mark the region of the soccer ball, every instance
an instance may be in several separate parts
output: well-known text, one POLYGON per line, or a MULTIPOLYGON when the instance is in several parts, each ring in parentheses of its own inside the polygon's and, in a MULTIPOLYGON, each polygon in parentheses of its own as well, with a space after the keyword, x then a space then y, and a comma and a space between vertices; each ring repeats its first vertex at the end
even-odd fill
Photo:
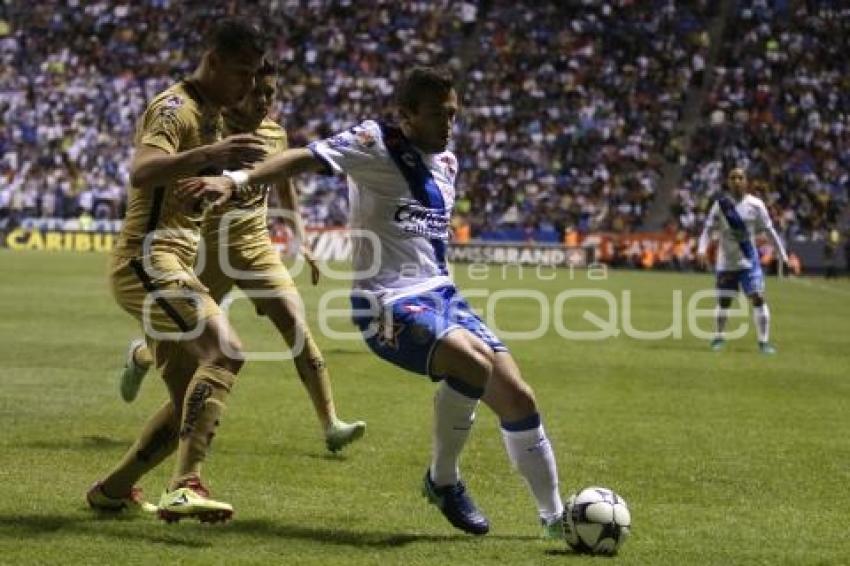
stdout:
POLYGON ((567 500, 565 514, 566 520, 565 529, 567 542, 576 552, 607 555, 614 555, 629 536, 631 524, 630 512, 625 501, 612 490, 601 487, 588 487, 573 495, 567 500))

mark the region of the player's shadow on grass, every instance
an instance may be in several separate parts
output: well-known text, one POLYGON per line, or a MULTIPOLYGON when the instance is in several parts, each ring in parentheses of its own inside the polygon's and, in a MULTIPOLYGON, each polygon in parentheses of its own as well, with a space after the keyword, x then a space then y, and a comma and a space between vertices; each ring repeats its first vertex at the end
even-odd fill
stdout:
POLYGON ((130 540, 155 544, 193 548, 208 548, 214 546, 215 541, 206 536, 199 536, 196 531, 173 529, 145 515, 96 514, 86 509, 84 516, 71 514, 67 515, 20 515, 0 516, 0 538, 14 538, 58 535, 103 536, 125 541, 130 540), (138 528, 143 524, 154 528, 153 532, 148 528, 138 528))
POLYGON ((132 441, 127 439, 120 439, 97 435, 87 435, 77 439, 40 439, 22 443, 21 446, 29 448, 53 450, 109 450, 119 447, 125 448, 130 445, 132 441))
POLYGON ((326 544, 374 548, 394 548, 420 542, 428 543, 465 542, 474 543, 483 539, 514 540, 536 540, 536 537, 513 535, 488 535, 484 537, 476 537, 459 533, 446 535, 361 531, 313 527, 282 523, 264 519, 250 519, 235 522, 226 527, 227 531, 252 535, 264 535, 275 538, 306 540, 326 544))
MULTIPOLYGON (((232 523, 212 528, 192 522, 179 525, 168 525, 158 524, 151 517, 104 514, 75 514, 66 515, 48 514, 41 515, 29 514, 0 515, 0 538, 18 539, 70 535, 111 537, 119 541, 133 540, 146 543, 193 548, 211 548, 221 544, 230 544, 228 539, 235 535, 264 536, 276 539, 288 539, 361 548, 386 549, 398 548, 415 543, 449 543, 476 544, 489 540, 535 542, 539 537, 523 535, 496 535, 490 534, 485 537, 476 537, 459 533, 444 535, 334 529, 282 523, 264 519, 237 520, 232 523), (139 528, 144 522, 145 528, 139 528)), ((580 557, 568 549, 547 549, 544 553, 551 556, 580 557)))
POLYGON ((211 547, 215 544, 208 537, 198 538, 194 532, 164 529, 154 532, 149 529, 139 529, 139 521, 151 521, 151 517, 107 514, 95 514, 86 510, 87 515, 71 514, 66 515, 48 514, 41 515, 35 514, 0 515, 0 538, 16 539, 55 535, 59 536, 71 534, 89 536, 93 535, 113 537, 119 540, 136 540, 142 542, 199 548, 211 547))

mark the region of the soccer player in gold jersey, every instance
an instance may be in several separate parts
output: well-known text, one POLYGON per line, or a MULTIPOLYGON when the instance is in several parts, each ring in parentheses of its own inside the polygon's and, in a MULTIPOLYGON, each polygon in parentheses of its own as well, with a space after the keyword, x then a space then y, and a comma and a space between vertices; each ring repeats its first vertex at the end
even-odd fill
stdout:
MULTIPOLYGON (((202 228, 204 243, 204 256, 199 263, 199 280, 218 304, 235 285, 245 291, 254 302, 258 311, 269 317, 293 352, 296 369, 311 398, 324 433, 327 448, 334 453, 362 436, 366 425, 362 422, 346 423, 336 417, 329 376, 322 356, 300 312, 297 290, 272 243, 267 226, 268 194, 272 188, 276 189, 281 205, 292 213, 289 217, 299 242, 305 242, 295 189, 288 179, 271 185, 259 185, 251 188, 205 216, 202 228)), ((259 74, 255 88, 239 105, 225 111, 225 131, 234 134, 251 132, 264 142, 268 155, 273 155, 288 148, 286 132, 280 125, 268 118, 267 114, 276 95, 276 75, 274 66, 266 62, 259 74)), ((155 358, 164 376, 174 372, 193 373, 195 361, 184 353, 177 342, 160 342, 149 348, 143 340, 132 342, 121 378, 121 394, 126 401, 131 401, 136 397, 141 381, 155 358)), ((313 283, 318 283, 319 271, 308 249, 302 245, 301 252, 310 266, 313 283)))
POLYGON ((198 280, 193 269, 200 240, 199 223, 203 218, 204 204, 189 208, 174 193, 175 180, 192 172, 221 170, 250 164, 266 155, 262 140, 248 134, 223 138, 222 109, 238 103, 253 89, 264 51, 258 29, 240 20, 228 19, 216 23, 208 35, 200 65, 190 77, 166 89, 152 100, 138 122, 127 215, 110 263, 110 284, 117 303, 141 323, 147 337, 157 341, 177 340, 197 366, 192 373, 166 376, 169 399, 147 420, 139 437, 117 466, 86 493, 89 504, 97 510, 130 508, 152 510, 135 486, 138 479, 177 449, 175 469, 157 508, 160 517, 168 521, 191 516, 203 521, 227 520, 234 513, 230 504, 212 499, 200 479, 200 469, 243 361, 238 337, 206 288, 198 280))

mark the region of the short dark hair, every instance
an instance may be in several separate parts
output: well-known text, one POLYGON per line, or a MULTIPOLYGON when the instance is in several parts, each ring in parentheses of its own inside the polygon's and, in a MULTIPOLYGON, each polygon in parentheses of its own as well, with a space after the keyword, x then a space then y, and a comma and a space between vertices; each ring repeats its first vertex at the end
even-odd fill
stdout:
POLYGON ((396 88, 396 104, 401 108, 412 110, 416 110, 424 98, 434 94, 447 95, 454 86, 452 76, 449 70, 443 67, 415 66, 406 73, 396 88))
POLYGON ((249 54, 254 55, 262 55, 265 50, 263 34, 257 26, 245 20, 234 18, 228 18, 215 22, 205 37, 205 47, 224 56, 237 56, 249 54))

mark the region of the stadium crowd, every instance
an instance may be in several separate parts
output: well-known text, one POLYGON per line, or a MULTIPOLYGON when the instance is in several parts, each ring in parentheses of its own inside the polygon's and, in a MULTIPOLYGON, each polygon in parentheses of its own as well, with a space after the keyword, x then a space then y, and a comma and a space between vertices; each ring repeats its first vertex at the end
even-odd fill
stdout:
MULTIPOLYGON (((285 123, 294 146, 350 126, 389 108, 393 82, 409 62, 448 63, 458 70, 457 43, 469 29, 471 3, 382 0, 364 5, 351 2, 301 1, 225 2, 149 0, 134 3, 63 1, 54 0, 26 6, 0 3, 0 159, 0 175, 4 180, 0 193, 0 215, 15 218, 30 216, 66 217, 89 213, 96 218, 120 218, 124 209, 134 126, 149 99, 174 80, 189 75, 196 58, 194 52, 209 24, 223 14, 261 21, 272 42, 272 52, 282 70, 280 100, 272 115, 285 123)), ((305 209, 314 225, 344 225, 346 217, 344 185, 338 180, 304 180, 305 209)))
POLYGON ((725 167, 742 164, 748 169, 756 192, 765 200, 781 233, 788 239, 825 239, 836 226, 846 204, 850 185, 850 60, 846 57, 850 32, 850 8, 844 2, 767 2, 763 0, 740 1, 733 19, 727 26, 723 50, 713 75, 703 114, 703 123, 694 139, 684 182, 677 192, 673 211, 680 227, 697 234, 715 193, 720 190, 725 167))
MULTIPOLYGON (((512 234, 521 238, 562 241, 566 232, 610 231, 627 232, 639 228, 658 189, 664 159, 678 159, 678 126, 686 93, 701 84, 709 46, 707 23, 717 7, 715 2, 594 0, 572 3, 553 2, 380 0, 367 3, 322 0, 200 1, 145 0, 140 2, 53 0, 33 4, 0 3, 0 218, 92 216, 109 220, 122 217, 135 119, 155 93, 192 70, 194 51, 208 24, 219 16, 236 14, 261 21, 272 41, 272 52, 281 69, 280 94, 272 116, 285 123, 293 145, 300 145, 390 111, 392 84, 411 62, 449 64, 464 81, 464 111, 454 139, 461 167, 457 211, 472 237, 512 234)), ((802 13, 768 9, 765 0, 743 0, 730 27, 721 62, 711 75, 711 93, 682 187, 677 192, 674 215, 684 230, 697 230, 709 199, 719 186, 721 163, 745 160, 768 185, 766 198, 790 233, 807 234, 830 223, 846 196, 849 124, 846 58, 833 36, 848 37, 846 9, 836 18, 823 8, 802 13)), ((316 176, 299 180, 308 222, 315 226, 342 226, 348 214, 344 181, 316 176)))
POLYGON ((706 24, 710 3, 691 2, 689 8, 670 1, 627 2, 527 3, 496 0, 480 26, 478 54, 466 76, 466 125, 457 143, 463 179, 458 186, 468 200, 473 226, 485 232, 512 222, 526 229, 560 233, 573 226, 581 232, 601 230, 627 231, 639 227, 659 183, 661 165, 681 114, 684 97, 707 47, 706 24))

